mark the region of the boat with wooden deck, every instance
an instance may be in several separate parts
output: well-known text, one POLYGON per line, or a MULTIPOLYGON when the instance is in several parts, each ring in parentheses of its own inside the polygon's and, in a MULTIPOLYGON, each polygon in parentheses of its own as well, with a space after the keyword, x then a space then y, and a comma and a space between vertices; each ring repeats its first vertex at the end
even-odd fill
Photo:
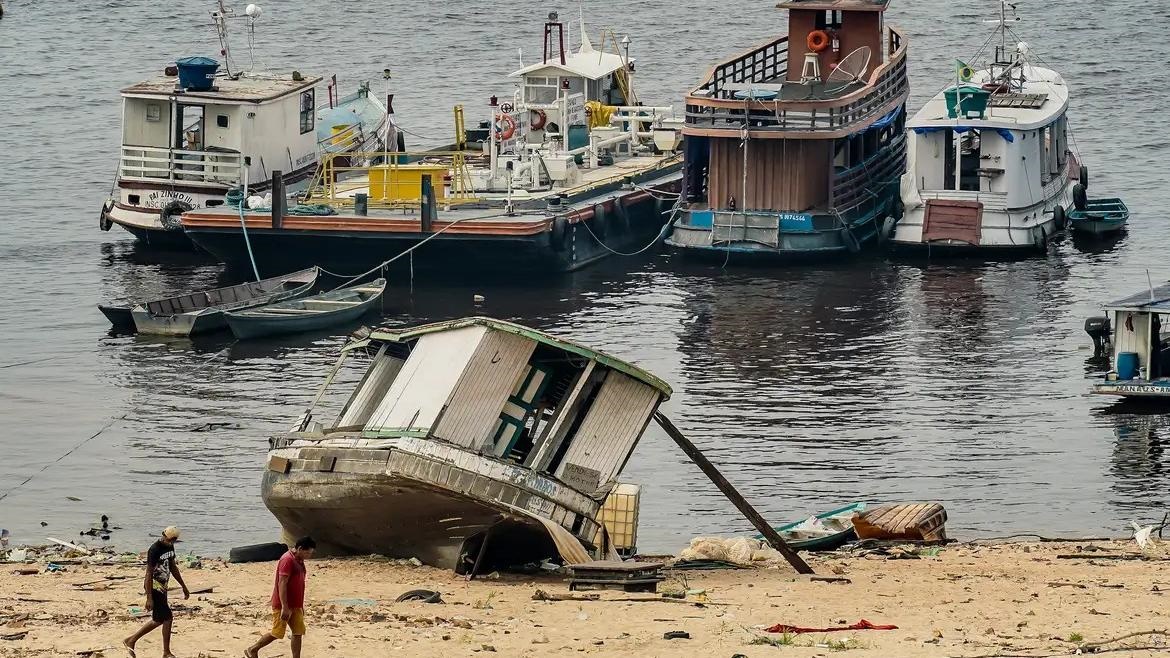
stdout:
POLYGON ((670 387, 652 374, 613 356, 527 327, 488 318, 469 318, 410 328, 359 332, 349 343, 318 394, 318 401, 350 358, 362 362, 366 370, 334 421, 324 425, 313 419, 324 412, 311 407, 292 432, 272 438, 262 482, 262 498, 289 537, 313 535, 321 553, 415 557, 429 565, 472 573, 556 557, 574 564, 610 555, 599 518, 602 507, 656 409, 671 393, 670 387))
POLYGON ((892 243, 896 250, 926 252, 935 255, 950 253, 1046 253, 1050 240, 1067 229, 1070 210, 1083 207, 1090 180, 1070 138, 1067 114, 1070 95, 1066 82, 1058 72, 1036 64, 1029 45, 1016 42, 1007 22, 1016 9, 1002 0, 992 60, 980 71, 956 59, 955 82, 935 95, 907 124, 910 131, 910 167, 903 179, 901 197, 904 210, 893 229, 892 243))
POLYGON ((1121 198, 1106 198, 1085 201, 1083 209, 1075 207, 1067 213, 1070 230, 1077 233, 1095 236, 1105 236, 1124 230, 1129 218, 1129 210, 1121 198))
POLYGON ((137 332, 141 334, 176 336, 189 336, 227 329, 225 314, 230 311, 246 309, 291 299, 310 293, 319 277, 319 268, 313 267, 301 271, 258 281, 253 281, 209 291, 192 293, 165 299, 146 302, 133 306, 130 312, 137 332))
POLYGON ((946 541, 945 523, 948 517, 944 507, 937 503, 885 504, 854 515, 852 520, 858 539, 930 541, 946 541))
POLYGON ((248 339, 318 330, 333 327, 357 320, 374 309, 382 298, 386 285, 386 279, 378 279, 371 282, 343 288, 314 295, 242 310, 225 313, 225 319, 234 336, 239 339, 248 339))
POLYGON ((634 84, 634 62, 611 33, 596 48, 582 27, 579 47, 572 53, 565 42, 565 26, 553 14, 545 25, 544 58, 515 71, 519 89, 509 101, 492 98, 481 144, 467 139, 462 105, 455 108, 455 147, 435 151, 362 154, 382 164, 357 167, 337 157, 326 157, 302 203, 326 207, 320 214, 294 214, 274 205, 272 212, 244 212, 247 240, 238 213, 222 208, 200 209, 183 214, 182 227, 196 244, 235 268, 250 269, 253 259, 261 272, 268 274, 312 264, 347 273, 375 267, 410 249, 413 269, 461 269, 523 273, 576 270, 616 252, 640 249, 662 232, 681 183, 680 122, 672 119, 674 108, 643 106, 634 84))
MULTIPOLYGON (((111 196, 102 207, 98 224, 103 231, 118 225, 146 244, 165 247, 191 247, 178 219, 184 211, 223 205, 226 191, 247 183, 251 192, 261 194, 271 189, 273 178, 279 176, 285 185, 305 185, 324 155, 382 150, 388 137, 393 145, 398 135, 385 107, 364 84, 354 93, 342 97, 334 74, 328 82, 321 76, 293 71, 282 73, 244 70, 233 62, 227 28, 235 13, 220 0, 211 16, 220 41, 221 60, 199 57, 180 59, 159 76, 122 89, 122 135, 117 175, 111 196)), ((250 4, 247 18, 253 30, 261 11, 250 4)))
POLYGON ((906 66, 907 43, 900 31, 883 23, 889 0, 793 0, 777 5, 788 12, 788 33, 716 66, 702 84, 686 96, 684 207, 666 243, 684 252, 738 263, 749 259, 781 262, 802 256, 837 256, 855 252, 879 236, 879 226, 896 204, 898 179, 905 169, 904 106, 910 92, 906 66))
POLYGON ((1104 305, 1106 316, 1102 318, 1090 318, 1085 327, 1094 340, 1098 353, 1107 352, 1110 366, 1104 378, 1092 386, 1092 392, 1096 394, 1163 403, 1170 402, 1170 336, 1163 325, 1170 322, 1170 284, 1165 283, 1104 305))

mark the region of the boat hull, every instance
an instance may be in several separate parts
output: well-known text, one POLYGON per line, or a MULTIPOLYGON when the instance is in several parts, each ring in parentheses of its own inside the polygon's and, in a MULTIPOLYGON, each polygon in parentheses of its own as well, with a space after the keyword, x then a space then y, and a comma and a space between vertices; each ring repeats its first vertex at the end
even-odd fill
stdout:
POLYGON ((1091 391, 1095 394, 1121 397, 1129 399, 1170 403, 1170 380, 1121 380, 1102 382, 1094 385, 1091 391))
POLYGON ((277 318, 273 317, 252 317, 246 314, 228 313, 225 317, 226 322, 235 337, 242 340, 278 335, 284 335, 325 329, 356 320, 369 313, 381 298, 380 295, 372 299, 352 307, 326 313, 296 317, 277 318))
POLYGON ((133 330, 135 326, 131 308, 130 306, 116 306, 99 304, 98 308, 111 324, 113 329, 118 330, 133 330))
MULTIPOLYGON (((643 191, 622 191, 599 198, 597 205, 605 208, 608 219, 603 235, 573 211, 512 223, 506 228, 467 228, 458 224, 459 229, 438 234, 421 232, 418 219, 386 221, 378 218, 343 215, 312 217, 284 217, 279 228, 272 228, 271 216, 252 213, 247 216, 251 252, 263 277, 316 265, 341 274, 355 275, 375 267, 428 240, 408 257, 400 258, 394 266, 432 272, 470 271, 524 275, 540 272, 569 272, 584 268, 615 253, 641 250, 661 232, 670 203, 643 191), (613 203, 623 203, 625 220, 619 219, 613 203), (558 221, 563 228, 563 236, 557 232, 558 221)), ((251 260, 237 219, 205 213, 185 214, 183 226, 194 243, 238 271, 251 271, 251 260)), ((674 173, 653 184, 655 191, 676 192, 681 184, 681 174, 674 173)), ((587 199, 574 204, 575 208, 587 207, 590 219, 594 215, 587 199)), ((443 227, 449 219, 441 212, 435 225, 443 227)))
POLYGON ((833 229, 814 232, 794 233, 780 232, 776 245, 744 241, 718 244, 714 243, 712 228, 689 225, 685 218, 675 221, 671 235, 665 243, 680 254, 697 259, 742 264, 779 264, 841 258, 858 252, 879 238, 879 219, 885 217, 891 206, 892 199, 888 199, 876 214, 857 222, 848 229, 833 229))
POLYGON ((1075 233, 1093 236, 1103 236, 1115 234, 1125 229, 1127 222, 1085 220, 1081 221, 1075 220, 1070 222, 1070 229, 1075 233))

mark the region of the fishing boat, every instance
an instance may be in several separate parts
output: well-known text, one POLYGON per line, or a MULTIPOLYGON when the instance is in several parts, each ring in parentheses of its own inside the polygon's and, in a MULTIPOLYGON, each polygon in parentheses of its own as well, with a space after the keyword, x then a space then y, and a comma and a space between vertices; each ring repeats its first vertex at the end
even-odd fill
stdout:
POLYGON ((1030 46, 1016 42, 1007 22, 1016 20, 1014 5, 1002 0, 994 53, 986 68, 977 70, 960 60, 955 61, 955 82, 934 96, 906 125, 910 130, 910 165, 901 183, 902 211, 893 228, 892 243, 896 250, 943 253, 1046 253, 1049 241, 1066 229, 1072 208, 1083 209, 1089 182, 1088 171, 1075 151, 1068 128, 1069 89, 1060 73, 1036 64, 1030 46))
POLYGON ((1112 234, 1124 230, 1129 218, 1129 210, 1121 198, 1106 198, 1087 201, 1082 208, 1074 208, 1068 212, 1069 226, 1072 232, 1095 236, 1102 236, 1112 234))
POLYGON ((610 554, 599 517, 601 509, 657 407, 672 394, 670 387, 655 376, 623 360, 564 339, 510 322, 478 317, 407 328, 359 331, 347 344, 311 406, 291 432, 272 438, 262 481, 262 498, 289 537, 312 535, 322 553, 415 557, 429 565, 470 573, 553 558, 576 564, 610 554), (323 424, 314 417, 325 414, 315 407, 350 358, 362 361, 366 370, 334 421, 323 424))
POLYGON ((292 299, 309 293, 315 285, 319 274, 318 268, 314 267, 302 271, 258 281, 253 281, 209 291, 192 293, 155 301, 143 302, 132 307, 130 311, 136 331, 141 334, 176 336, 191 336, 227 328, 225 313, 292 299))
POLYGON ((565 25, 553 13, 544 27, 544 57, 513 72, 518 87, 510 99, 488 98, 489 119, 478 130, 465 128, 463 106, 454 107, 455 145, 432 151, 364 154, 373 166, 355 165, 340 156, 325 156, 309 190, 298 198, 301 209, 312 207, 316 211, 294 213, 275 206, 268 212, 239 213, 221 207, 184 212, 182 227, 197 245, 237 269, 250 270, 254 261, 262 272, 283 271, 312 264, 353 273, 359 267, 375 268, 409 251, 414 269, 497 271, 523 273, 576 270, 617 252, 628 253, 649 245, 663 230, 681 182, 680 121, 673 119, 674 108, 644 106, 634 84, 634 60, 628 55, 629 42, 606 32, 596 47, 583 26, 576 51, 567 45, 565 25))
MULTIPOLYGON (((109 199, 102 206, 98 227, 106 231, 116 225, 130 232, 140 241, 162 247, 191 246, 178 221, 184 210, 223 205, 226 191, 248 182, 251 192, 261 195, 270 190, 275 177, 287 185, 305 184, 323 156, 380 150, 398 134, 383 105, 364 83, 356 92, 342 97, 334 74, 327 83, 322 76, 294 71, 280 73, 241 69, 232 58, 227 26, 238 17, 220 0, 212 16, 222 60, 203 57, 182 58, 164 68, 163 74, 122 89, 122 135, 117 176, 109 199)), ((245 17, 252 35, 262 11, 250 4, 245 17)))
POLYGON ((828 551, 836 549, 857 538, 852 519, 866 509, 866 503, 860 502, 811 517, 801 521, 774 528, 793 550, 816 551, 828 551))
POLYGON ((1110 366, 1103 379, 1091 387, 1094 394, 1165 403, 1170 400, 1170 336, 1163 328, 1163 318, 1170 315, 1170 283, 1155 287, 1151 284, 1148 289, 1105 305, 1105 317, 1088 319, 1085 329, 1093 339, 1098 353, 1107 353, 1110 366))
POLYGON ((857 252, 878 237, 882 220, 893 210, 898 194, 897 180, 906 167, 905 106, 909 93, 906 59, 908 43, 900 31, 883 23, 889 0, 791 0, 777 5, 788 12, 788 34, 720 63, 686 98, 684 206, 666 242, 682 253, 713 258, 729 263, 751 261, 783 262, 802 257, 838 257, 857 252))
POLYGON ((382 298, 386 285, 386 279, 378 279, 369 283, 335 290, 311 296, 225 313, 225 320, 237 339, 248 339, 274 335, 297 333, 329 328, 359 319, 374 308, 382 298))
POLYGON ((930 541, 946 541, 945 525, 947 516, 945 508, 939 503, 912 503, 884 505, 863 511, 853 516, 852 523, 859 539, 930 541))

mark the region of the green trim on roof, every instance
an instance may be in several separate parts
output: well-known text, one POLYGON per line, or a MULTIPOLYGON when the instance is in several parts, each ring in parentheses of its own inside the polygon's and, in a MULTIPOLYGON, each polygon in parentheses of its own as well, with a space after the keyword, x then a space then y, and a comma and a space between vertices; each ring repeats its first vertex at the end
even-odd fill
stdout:
POLYGON ((596 361, 602 365, 625 374, 659 390, 666 400, 672 393, 672 389, 666 382, 638 367, 600 351, 594 350, 522 325, 487 317, 470 317, 429 324, 399 330, 386 328, 374 330, 370 336, 370 340, 397 342, 409 342, 427 334, 453 330, 474 326, 481 326, 522 336, 546 345, 596 361))

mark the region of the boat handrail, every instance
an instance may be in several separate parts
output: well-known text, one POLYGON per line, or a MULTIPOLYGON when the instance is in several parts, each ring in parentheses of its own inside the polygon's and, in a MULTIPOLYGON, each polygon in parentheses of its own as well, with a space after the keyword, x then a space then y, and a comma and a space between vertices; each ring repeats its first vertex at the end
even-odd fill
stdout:
POLYGON ((686 134, 713 135, 732 130, 739 132, 746 122, 752 132, 764 137, 768 133, 806 133, 816 136, 829 136, 833 133, 846 134, 875 121, 910 95, 906 61, 907 44, 898 30, 890 26, 887 46, 888 60, 873 71, 864 85, 856 90, 833 98, 812 100, 768 100, 723 98, 727 83, 762 83, 787 77, 787 37, 782 37, 715 67, 706 81, 686 96, 686 134))
POLYGON ((354 151, 324 154, 306 192, 305 203, 317 203, 339 207, 354 207, 356 193, 366 192, 368 208, 416 208, 422 206, 421 189, 418 197, 404 198, 376 196, 371 193, 369 175, 372 170, 385 169, 391 177, 404 168, 430 164, 447 167, 447 176, 431 183, 437 189, 446 187, 446 193, 436 201, 438 205, 447 206, 479 202, 483 200, 473 194, 472 182, 467 160, 469 156, 482 157, 479 152, 457 151, 354 151))
POLYGON ((241 157, 239 153, 227 151, 198 151, 160 147, 122 145, 118 177, 123 180, 157 181, 162 180, 221 185, 232 185, 239 183, 241 172, 241 157))

